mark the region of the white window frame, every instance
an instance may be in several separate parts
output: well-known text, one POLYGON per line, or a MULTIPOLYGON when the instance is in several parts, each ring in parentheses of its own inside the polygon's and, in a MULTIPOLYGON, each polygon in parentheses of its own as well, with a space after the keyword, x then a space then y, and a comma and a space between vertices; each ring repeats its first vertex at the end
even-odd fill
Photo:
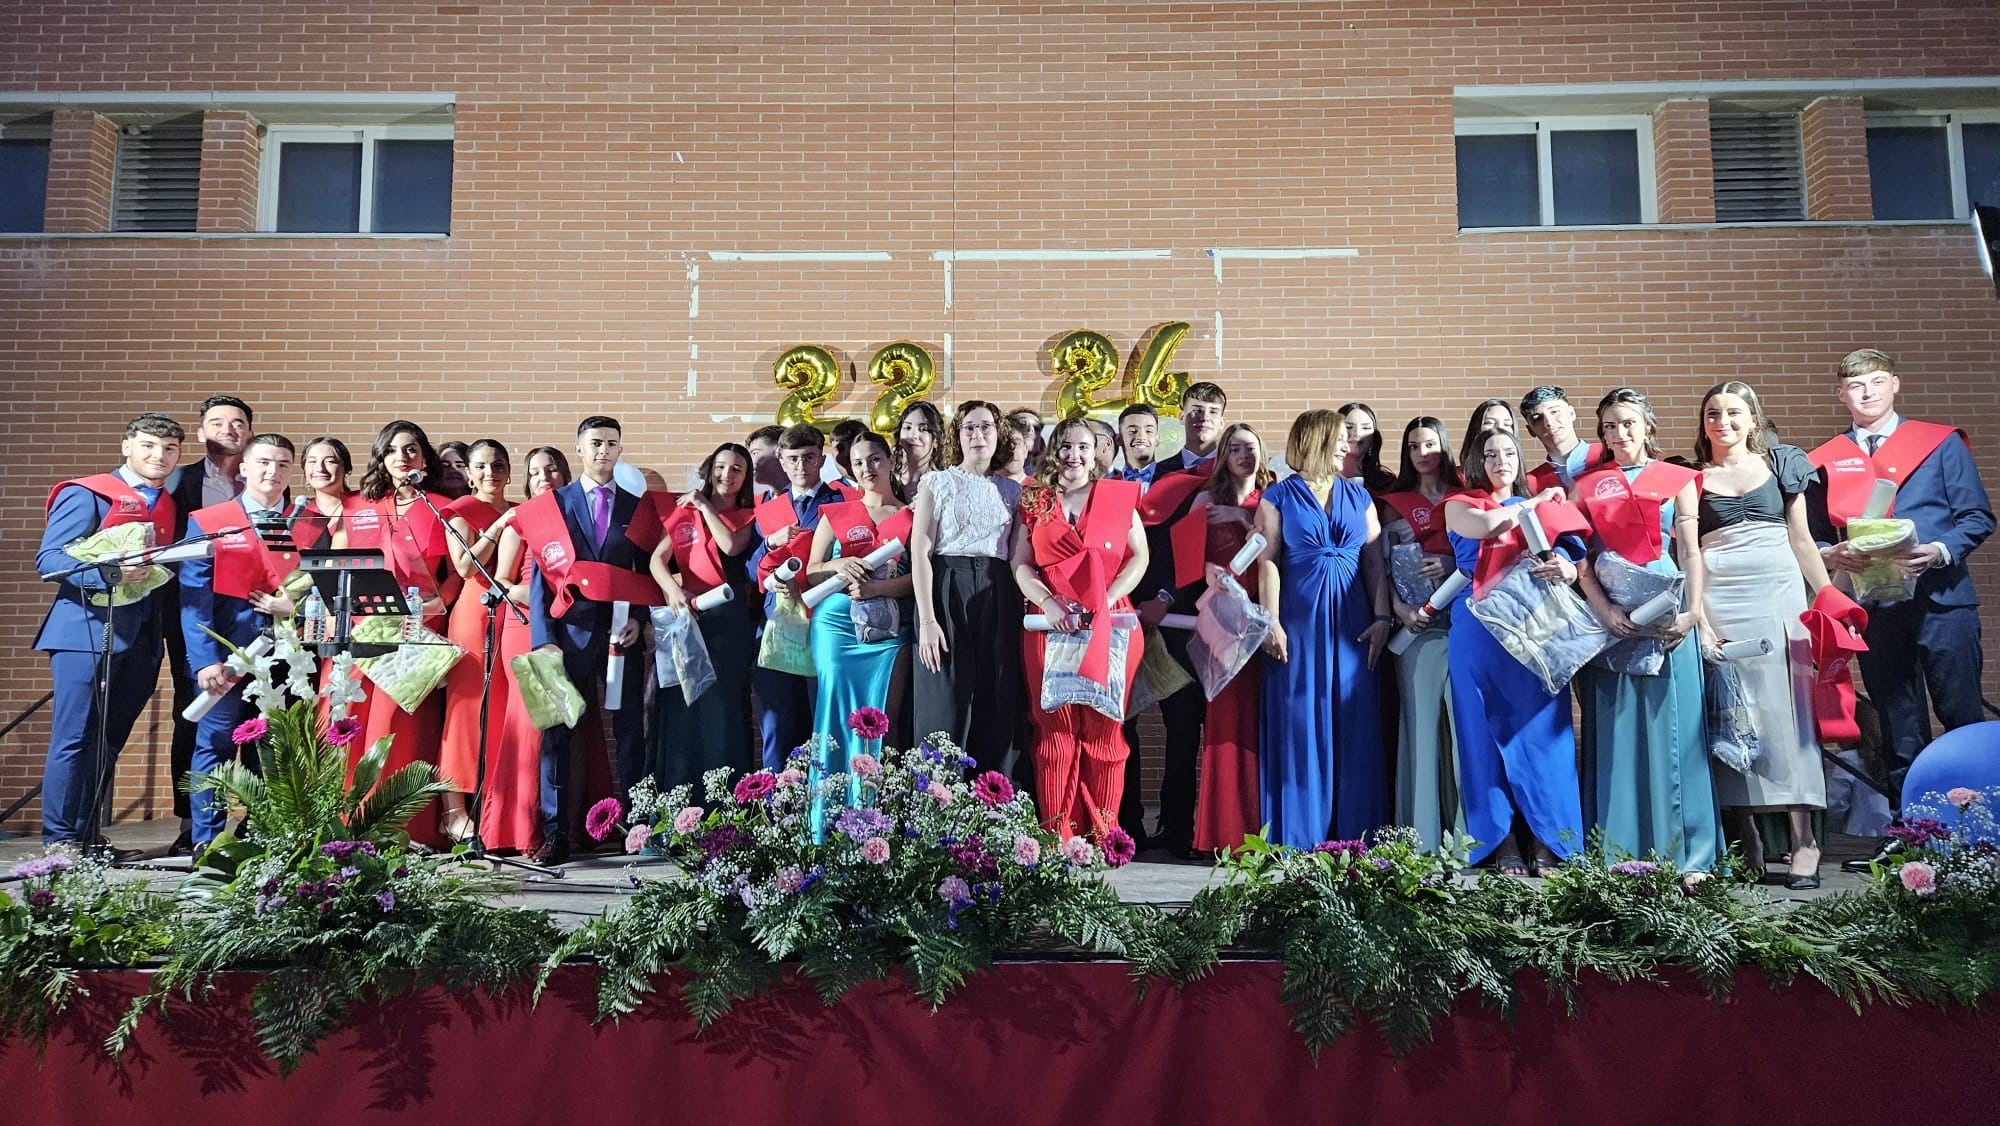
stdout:
POLYGON ((1864 128, 1891 127, 1927 127, 1944 129, 1947 142, 1949 186, 1952 204, 1952 217, 1927 221, 1944 222, 1970 219, 1970 205, 1962 129, 1963 124, 2000 124, 2000 110, 1992 109, 1969 110, 1867 113, 1864 128))
MULTIPOLYGON (((1551 135, 1560 131, 1632 130, 1636 137, 1640 224, 1656 224, 1659 220, 1651 115, 1567 115, 1536 117, 1462 118, 1454 121, 1454 136, 1530 135, 1536 136, 1539 227, 1557 227, 1555 220, 1551 135)), ((1624 226, 1628 224, 1562 224, 1563 229, 1586 229, 1624 226)), ((1470 227, 1463 230, 1497 229, 1470 227)))
MULTIPOLYGON (((257 228, 260 232, 307 234, 343 232, 276 232, 279 197, 282 149, 288 143, 361 144, 360 191, 357 232, 344 232, 365 235, 374 234, 374 165, 378 141, 423 140, 454 141, 455 126, 451 125, 269 125, 263 140, 259 180, 259 200, 257 228)), ((454 191, 457 173, 454 166, 454 191)))

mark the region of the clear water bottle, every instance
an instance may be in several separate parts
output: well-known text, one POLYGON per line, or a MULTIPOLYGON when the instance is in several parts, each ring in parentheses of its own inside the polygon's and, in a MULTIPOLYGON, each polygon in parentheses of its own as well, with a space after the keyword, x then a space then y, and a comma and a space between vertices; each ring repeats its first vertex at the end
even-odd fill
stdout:
POLYGON ((422 632, 422 596, 419 588, 413 585, 406 588, 405 595, 406 608, 410 611, 403 618, 401 634, 401 640, 405 642, 415 642, 421 640, 422 632))
POLYGON ((326 607, 316 587, 309 592, 300 612, 300 636, 302 644, 313 645, 324 643, 328 638, 326 607))

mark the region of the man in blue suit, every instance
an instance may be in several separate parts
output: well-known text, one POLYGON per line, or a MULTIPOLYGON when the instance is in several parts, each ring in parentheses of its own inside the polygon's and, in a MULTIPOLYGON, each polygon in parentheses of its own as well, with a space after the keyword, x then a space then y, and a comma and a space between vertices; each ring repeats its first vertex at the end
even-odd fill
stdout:
MULTIPOLYGON (((613 474, 622 453, 622 430, 616 419, 594 415, 578 425, 578 479, 519 506, 514 523, 531 556, 530 642, 538 649, 561 654, 566 675, 590 705, 602 695, 611 646, 632 649, 639 640, 645 605, 657 604, 662 596, 649 571, 651 550, 660 540, 659 520, 649 499, 616 488, 613 474), (614 638, 611 626, 613 602, 632 602, 635 611, 614 638)), ((559 723, 542 733, 541 813, 545 840, 533 859, 544 865, 562 864, 571 854, 564 813, 571 778, 571 730, 559 723)), ((638 781, 644 769, 642 692, 651 662, 635 650, 612 721, 618 790, 622 793, 638 781)), ((579 725, 599 722, 595 707, 588 707, 579 725)))
POLYGON ((1809 497, 1809 508, 1829 571, 1856 572, 1869 561, 1842 541, 1848 519, 1861 515, 1876 478, 1897 483, 1893 516, 1914 522, 1918 543, 1897 558, 1897 566, 1917 583, 1913 598, 1868 605, 1867 650, 1859 660, 1865 686, 1880 713, 1893 753, 1892 792, 1899 792, 1911 762, 1930 738, 1931 708, 1947 730, 1980 721, 1982 658, 1978 601, 1968 569, 1969 555, 1994 531, 1994 514, 1962 433, 1953 427, 1901 417, 1893 405, 1900 386, 1891 356, 1870 348, 1846 355, 1837 369, 1837 395, 1851 415, 1851 427, 1813 452, 1811 461, 1821 472, 1809 497))
MULTIPOLYGON (((294 445, 282 435, 262 434, 250 439, 242 457, 243 492, 236 498, 199 509, 186 519, 189 536, 219 533, 212 558, 192 560, 180 566, 180 628, 185 638, 186 672, 199 692, 221 697, 198 722, 190 770, 205 773, 237 758, 238 750, 231 736, 243 715, 242 681, 224 666, 231 652, 218 637, 239 648, 246 646, 276 619, 288 619, 296 607, 284 589, 284 581, 297 567, 297 553, 287 544, 272 547, 260 538, 258 525, 283 524, 295 458, 294 445)), ((198 851, 221 833, 226 811, 213 793, 191 794, 192 841, 198 851)))
MULTIPOLYGON (((93 815, 115 762, 137 718, 154 691, 162 656, 161 624, 151 595, 135 604, 111 607, 106 574, 90 569, 62 579, 33 646, 49 655, 54 686, 50 738, 43 783, 43 843, 81 848, 103 844, 93 815), (107 622, 111 631, 105 700, 98 699, 97 676, 107 622)), ((124 461, 115 471, 57 484, 47 503, 47 523, 36 560, 38 573, 49 575, 81 564, 65 549, 75 541, 105 528, 142 521, 152 523, 156 545, 173 539, 175 508, 163 487, 179 459, 184 431, 166 414, 146 413, 128 422, 121 448, 124 461)), ((109 577, 117 584, 145 579, 147 568, 129 567, 109 577)))
MULTIPOLYGON (((789 504, 791 517, 787 526, 768 534, 750 558, 749 570, 762 581, 784 558, 797 557, 804 563, 822 506, 841 502, 845 495, 821 478, 825 438, 815 426, 801 423, 786 429, 778 439, 776 459, 788 482, 784 495, 767 500, 765 504, 789 504), (766 559, 775 559, 771 567, 764 567, 766 559)), ((752 682, 764 767, 774 771, 783 769, 787 756, 810 737, 812 721, 811 678, 757 666, 753 669, 752 682)), ((764 610, 766 621, 775 615, 777 595, 766 592, 764 610)), ((759 525, 765 522, 760 504, 759 525)))

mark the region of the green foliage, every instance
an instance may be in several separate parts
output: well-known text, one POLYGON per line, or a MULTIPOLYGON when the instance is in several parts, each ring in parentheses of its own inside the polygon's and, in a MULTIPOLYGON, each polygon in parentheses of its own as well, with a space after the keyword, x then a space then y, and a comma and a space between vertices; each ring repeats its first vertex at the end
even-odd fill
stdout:
POLYGON ((166 949, 173 905, 136 882, 112 883, 102 859, 76 859, 66 852, 54 851, 15 867, 23 881, 12 894, 0 890, 0 1034, 22 1034, 39 1044, 45 1041, 51 1017, 86 992, 78 968, 128 966, 151 959, 166 949))

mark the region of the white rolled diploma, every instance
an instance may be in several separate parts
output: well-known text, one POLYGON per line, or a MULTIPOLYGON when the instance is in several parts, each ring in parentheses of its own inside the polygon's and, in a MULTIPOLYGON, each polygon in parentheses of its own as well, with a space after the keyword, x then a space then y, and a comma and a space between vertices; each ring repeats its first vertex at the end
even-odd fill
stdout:
POLYGON ((1231 574, 1240 576, 1257 558, 1269 541, 1260 533, 1252 532, 1242 547, 1230 560, 1228 567, 1231 574))
MULTIPOLYGON (((1022 621, 1023 629, 1032 632, 1050 632, 1052 628, 1047 614, 1025 614, 1022 621)), ((1138 627, 1140 618, 1134 613, 1122 611, 1110 614, 1111 625, 1115 629, 1131 630, 1138 627)), ((1189 624, 1186 628, 1192 628, 1193 616, 1180 615, 1188 619, 1189 624)))
POLYGON ((625 668, 625 654, 615 639, 625 628, 630 618, 631 604, 627 601, 613 601, 612 606, 610 632, 613 642, 610 647, 606 675, 604 708, 607 712, 619 710, 622 697, 622 684, 625 668))
MULTIPOLYGON (((834 594, 845 588, 845 580, 837 576, 831 576, 804 592, 802 600, 807 610, 815 609, 834 594)), ((904 545, 899 538, 891 538, 863 557, 863 563, 872 570, 901 555, 904 545)))
POLYGON ((1670 613, 1678 610, 1679 602, 1678 592, 1670 590, 1660 592, 1637 607, 1627 612, 1628 619, 1634 624, 1643 627, 1652 625, 1670 613))
MULTIPOLYGON (((1447 605, 1471 580, 1464 572, 1454 569, 1429 597, 1421 609, 1423 613, 1434 616, 1442 606, 1447 605)), ((1406 627, 1401 627, 1388 644, 1390 653, 1401 656, 1413 642, 1417 634, 1406 627)))
POLYGON ((1552 551, 1552 544, 1542 527, 1533 505, 1524 505, 1518 519, 1518 525, 1526 541, 1530 553, 1538 557, 1552 551))
POLYGON ((734 589, 727 584, 714 587, 693 599, 690 604, 692 609, 698 614, 729 603, 734 599, 734 589))
MULTIPOLYGON (((222 694, 202 693, 181 713, 183 719, 197 724, 231 689, 226 689, 222 694)), ((260 634, 242 649, 246 656, 253 659, 267 655, 274 647, 274 639, 268 634, 260 634)))
POLYGON ((1878 478, 1871 489, 1862 514, 1863 519, 1880 519, 1888 516, 1893 507, 1897 491, 1895 483, 1886 479, 1878 478))
POLYGON ((803 563, 795 557, 787 560, 772 573, 764 582, 764 591, 771 593, 775 593, 797 576, 803 569, 803 563))
POLYGON ((1769 654, 1774 647, 1768 638, 1756 638, 1727 642, 1718 647, 1723 659, 1732 661, 1769 654))
POLYGON ((137 562, 149 565, 163 565, 176 564, 193 560, 213 558, 216 542, 210 539, 196 542, 168 545, 143 554, 137 562))

